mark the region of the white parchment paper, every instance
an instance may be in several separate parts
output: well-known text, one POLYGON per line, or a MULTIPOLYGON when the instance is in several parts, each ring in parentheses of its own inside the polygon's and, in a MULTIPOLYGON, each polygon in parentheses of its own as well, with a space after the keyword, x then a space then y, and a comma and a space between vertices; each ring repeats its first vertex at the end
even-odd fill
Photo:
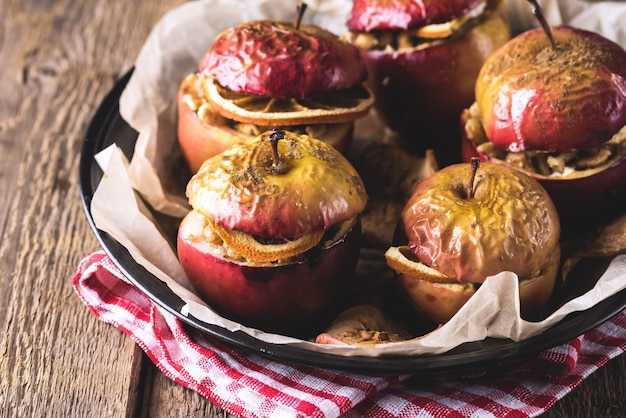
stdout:
MULTIPOLYGON (((187 303, 182 312, 230 330, 242 330, 264 341, 277 344, 293 344, 313 350, 348 356, 357 355, 369 356, 435 354, 447 351, 465 342, 481 340, 487 337, 508 338, 517 341, 536 335, 553 325, 572 312, 585 310, 626 287, 626 255, 615 258, 592 290, 568 302, 543 321, 534 323, 520 319, 517 278, 513 273, 507 272, 488 278, 478 291, 454 318, 434 332, 407 342, 385 344, 378 347, 359 347, 318 344, 248 328, 219 316, 193 293, 170 242, 163 236, 139 195, 159 212, 181 218, 189 209, 181 192, 169 187, 167 179, 172 176, 172 160, 179 152, 176 140, 176 96, 180 81, 190 72, 195 71, 199 61, 217 34, 222 30, 251 19, 266 18, 292 20, 295 13, 296 0, 206 0, 187 3, 165 15, 152 31, 137 59, 133 74, 120 100, 120 114, 139 134, 133 157, 129 164, 115 144, 98 154, 97 159, 105 174, 93 197, 91 209, 97 228, 107 232, 128 248, 134 259, 163 281, 187 303)), ((322 26, 338 34, 343 33, 351 4, 349 0, 307 1, 309 8, 303 21, 322 26)), ((560 23, 577 16, 570 6, 565 14, 562 5, 570 2, 545 2, 551 24, 560 23)), ((515 14, 516 24, 534 24, 526 1, 519 0, 510 12, 515 14)), ((372 119, 358 123, 356 135, 372 136, 372 119)), ((581 6, 580 14, 589 13, 589 8, 615 2, 590 2, 590 7, 583 7, 581 1, 571 1, 581 6)), ((616 38, 623 36, 620 25, 610 34, 616 38)), ((613 14, 625 13, 626 4, 621 4, 613 14)))

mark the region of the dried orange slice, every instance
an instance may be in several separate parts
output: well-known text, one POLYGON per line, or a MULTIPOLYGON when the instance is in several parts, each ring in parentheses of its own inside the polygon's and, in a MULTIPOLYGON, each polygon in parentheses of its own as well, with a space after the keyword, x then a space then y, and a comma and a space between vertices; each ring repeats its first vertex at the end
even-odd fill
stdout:
POLYGON ((374 102, 374 94, 363 84, 347 90, 330 91, 321 97, 305 99, 290 98, 286 99, 249 95, 234 92, 219 85, 216 80, 205 76, 204 82, 205 94, 215 112, 226 118, 234 119, 239 122, 270 126, 284 125, 286 126, 308 124, 351 122, 366 115, 374 102))
POLYGON ((324 234, 324 230, 314 232, 305 235, 296 239, 274 239, 270 242, 261 242, 251 235, 238 230, 230 230, 214 223, 214 222, 207 218, 209 227, 213 229, 230 249, 239 255, 250 261, 262 263, 287 259, 302 253, 310 249, 319 243, 324 234))
POLYGON ((391 246, 385 253, 385 258, 388 266, 398 273, 407 275, 423 281, 441 283, 459 283, 456 279, 447 276, 417 260, 411 250, 408 246, 401 246, 395 247, 391 246))
MULTIPOLYGON (((275 127, 282 128, 286 126, 263 125, 241 122, 234 120, 228 120, 219 114, 210 106, 203 87, 201 81, 204 77, 196 73, 192 73, 187 76, 181 84, 182 96, 183 103, 191 110, 197 114, 198 118, 210 125, 233 128, 229 132, 240 141, 231 140, 232 143, 236 142, 240 142, 252 137, 258 136, 262 133, 275 127)), ((306 124, 300 125, 289 125, 289 131, 299 134, 306 134, 315 138, 321 139, 333 146, 337 145, 348 136, 352 134, 353 126, 353 121, 341 123, 309 123, 307 120, 306 124)))

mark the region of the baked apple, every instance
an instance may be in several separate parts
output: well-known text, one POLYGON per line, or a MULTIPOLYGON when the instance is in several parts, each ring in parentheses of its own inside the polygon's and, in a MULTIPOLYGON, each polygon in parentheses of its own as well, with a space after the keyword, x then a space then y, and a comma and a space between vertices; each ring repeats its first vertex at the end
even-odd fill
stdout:
POLYGON ((463 151, 465 161, 477 155, 486 160, 502 162, 538 179, 551 196, 559 211, 564 231, 578 231, 585 223, 590 226, 625 210, 626 180, 626 52, 621 46, 595 33, 567 26, 552 27, 554 47, 542 29, 530 30, 515 37, 486 61, 477 79, 475 103, 461 115, 464 128, 463 151))
POLYGON ((315 25, 300 24, 298 19, 295 23, 266 20, 250 21, 224 31, 218 35, 200 63, 198 72, 190 74, 182 81, 178 96, 178 138, 184 155, 192 172, 196 171, 204 160, 224 150, 233 144, 258 135, 267 130, 278 127, 299 133, 304 133, 327 142, 346 154, 352 138, 354 121, 367 114, 374 101, 372 93, 363 83, 367 76, 366 68, 357 48, 345 42, 334 34, 315 25))
POLYGON ((503 164, 481 163, 476 157, 471 164, 459 163, 443 168, 418 184, 402 212, 399 227, 398 245, 390 247, 385 254, 387 263, 397 274, 398 282, 416 311, 438 323, 447 322, 476 291, 486 278, 504 271, 511 271, 519 277, 521 315, 531 320, 542 314, 551 297, 558 273, 560 260, 560 222, 555 206, 544 188, 534 179, 503 164))
POLYGON ((236 145, 206 161, 188 183, 187 193, 192 209, 180 224, 178 235, 178 253, 181 264, 191 284, 202 298, 219 313, 244 324, 265 330, 293 334, 332 314, 332 308, 340 299, 353 274, 360 250, 360 229, 359 216, 366 204, 367 196, 360 176, 346 158, 330 145, 309 136, 275 129, 236 145))
POLYGON ((380 307, 370 304, 360 304, 351 307, 340 313, 323 332, 316 336, 315 342, 322 344, 332 344, 362 346, 370 347, 391 342, 397 342, 409 340, 413 338, 412 334, 403 327, 388 316, 380 307))
POLYGON ((460 160, 458 115, 473 102, 475 80, 482 65, 487 57, 510 38, 510 30, 501 13, 499 0, 461 0, 425 1, 403 0, 355 0, 347 25, 349 30, 346 38, 361 50, 369 72, 369 83, 376 97, 376 108, 384 123, 390 128, 400 134, 409 150, 418 153, 433 149, 441 167, 460 160))

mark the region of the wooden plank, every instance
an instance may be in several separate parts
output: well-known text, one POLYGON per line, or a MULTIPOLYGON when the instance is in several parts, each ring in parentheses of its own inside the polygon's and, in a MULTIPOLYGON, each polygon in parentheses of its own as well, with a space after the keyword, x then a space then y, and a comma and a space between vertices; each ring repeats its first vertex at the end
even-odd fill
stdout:
POLYGON ((207 417, 234 418, 234 416, 217 407, 196 392, 181 386, 172 381, 154 367, 150 367, 148 373, 148 385, 149 391, 146 391, 143 412, 145 417, 181 418, 192 417, 207 417))
POLYGON ((4 26, 0 38, 0 60, 4 67, 0 75, 0 191, 4 199, 0 211, 0 284, 3 290, 0 295, 0 411, 9 416, 135 416, 140 412, 142 355, 140 349, 123 333, 97 320, 80 301, 71 286, 71 278, 81 257, 99 248, 83 214, 78 191, 78 162, 84 131, 96 107, 121 73, 129 68, 154 23, 164 12, 180 3, 171 1, 137 3, 121 1, 96 2, 0 0, 4 26))
POLYGON ((621 355, 588 377, 580 386, 557 403, 543 415, 547 418, 574 417, 578 416, 597 417, 611 417, 626 416, 626 360, 626 356, 621 355))

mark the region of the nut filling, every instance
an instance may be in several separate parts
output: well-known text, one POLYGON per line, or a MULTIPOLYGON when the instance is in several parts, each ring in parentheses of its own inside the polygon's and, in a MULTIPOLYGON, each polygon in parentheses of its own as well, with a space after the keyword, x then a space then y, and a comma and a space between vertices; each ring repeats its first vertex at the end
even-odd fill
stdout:
POLYGON ((360 48, 367 50, 383 50, 388 52, 427 48, 441 43, 455 37, 463 35, 476 26, 483 22, 493 14, 499 2, 491 0, 487 0, 465 14, 448 22, 431 24, 406 30, 386 30, 367 32, 358 32, 350 31, 344 36, 347 41, 360 48))
POLYGON ((480 111, 476 103, 463 113, 465 135, 476 145, 478 152, 491 158, 505 162, 517 168, 546 177, 560 177, 575 178, 588 176, 600 171, 626 155, 626 126, 616 133, 613 137, 598 148, 583 150, 576 152, 563 153, 529 150, 521 152, 510 152, 488 141, 482 125, 480 111))

